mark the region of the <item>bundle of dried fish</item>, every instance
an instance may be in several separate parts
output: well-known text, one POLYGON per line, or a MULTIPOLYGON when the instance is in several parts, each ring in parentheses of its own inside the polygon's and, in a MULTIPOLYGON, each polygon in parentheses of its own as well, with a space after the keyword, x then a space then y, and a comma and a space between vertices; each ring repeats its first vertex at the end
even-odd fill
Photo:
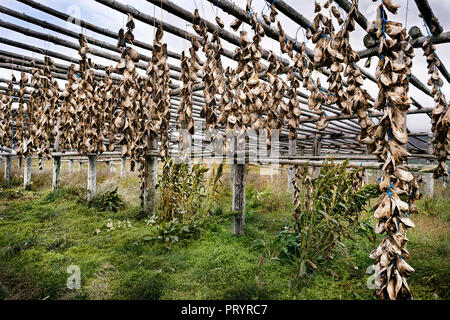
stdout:
POLYGON ((143 106, 148 114, 143 115, 146 119, 146 127, 142 129, 145 133, 147 142, 144 141, 144 146, 145 152, 149 152, 154 146, 148 146, 148 141, 157 140, 158 134, 161 138, 160 156, 165 159, 169 156, 168 152, 169 146, 169 125, 171 117, 170 113, 169 86, 171 82, 169 78, 169 68, 167 64, 167 45, 162 43, 163 31, 161 24, 156 31, 155 38, 153 41, 153 47, 152 58, 147 67, 148 80, 144 92, 149 95, 149 100, 143 106))
POLYGON ((123 77, 114 93, 114 97, 120 103, 120 107, 116 111, 114 115, 114 120, 115 132, 119 135, 119 139, 118 143, 121 147, 121 153, 123 157, 130 157, 131 170, 134 170, 136 158, 136 144, 137 130, 139 123, 137 117, 137 113, 139 109, 140 97, 140 89, 138 85, 139 81, 139 76, 136 70, 136 64, 139 60, 140 56, 133 48, 127 46, 127 44, 132 44, 134 40, 133 30, 135 26, 132 15, 128 15, 127 25, 126 23, 127 31, 125 34, 122 29, 119 32, 119 37, 118 46, 122 48, 121 59, 115 68, 123 77))
MULTIPOLYGON (((231 132, 238 137, 238 143, 243 143, 242 138, 247 130, 251 128, 257 131, 265 128, 265 120, 263 116, 268 96, 267 92, 268 87, 263 84, 259 77, 259 73, 263 70, 261 59, 262 54, 261 39, 264 35, 264 31, 258 19, 256 14, 252 14, 250 23, 254 32, 252 40, 247 31, 240 31, 240 47, 235 50, 234 57, 238 62, 238 66, 234 71, 229 68, 225 71, 225 87, 222 94, 221 103, 220 116, 218 120, 219 124, 226 125, 225 135, 231 132)), ((225 138, 225 148, 227 152, 230 151, 230 145, 225 138)))
MULTIPOLYGON (((193 85, 197 80, 197 73, 201 68, 199 62, 200 60, 197 54, 200 44, 196 38, 192 36, 191 43, 192 45, 190 49, 190 59, 186 56, 184 51, 182 52, 181 63, 181 77, 183 85, 180 95, 181 101, 178 109, 177 110, 179 126, 181 130, 192 135, 194 132, 193 105, 192 98, 192 89, 193 85)), ((180 144, 182 150, 179 150, 184 152, 189 145, 180 144)), ((181 134, 179 139, 180 143, 185 135, 181 134)))
POLYGON ((293 203, 295 207, 294 210, 293 216, 296 221, 297 221, 296 225, 297 225, 298 232, 301 233, 301 225, 300 221, 301 217, 301 212, 300 191, 301 193, 300 187, 297 180, 301 179, 299 165, 295 165, 291 167, 291 170, 294 170, 294 174, 292 177, 291 181, 293 188, 294 191, 293 196, 293 203))
POLYGON ((289 99, 288 104, 288 111, 286 115, 288 122, 289 136, 289 140, 297 140, 297 129, 300 124, 300 120, 301 112, 300 105, 297 94, 297 90, 300 86, 300 81, 294 74, 292 67, 288 69, 287 79, 290 83, 287 93, 289 99))
POLYGON ((94 76, 91 60, 87 58, 88 46, 85 36, 81 34, 79 39, 80 47, 79 53, 81 57, 80 64, 81 82, 79 83, 76 97, 77 105, 76 111, 80 116, 76 129, 78 132, 82 132, 82 136, 78 140, 78 149, 81 154, 88 154, 101 153, 106 151, 104 132, 104 106, 100 92, 99 85, 94 76))
POLYGON ((346 77, 348 85, 347 89, 344 93, 342 86, 335 92, 339 98, 343 112, 347 114, 356 114, 361 127, 359 141, 368 144, 373 141, 367 135, 367 129, 374 124, 366 112, 371 106, 367 100, 371 98, 366 90, 362 88, 364 83, 364 79, 360 69, 356 64, 361 59, 354 49, 350 46, 350 32, 354 30, 355 20, 358 16, 358 6, 359 0, 352 0, 352 6, 343 25, 341 30, 337 33, 332 41, 332 46, 336 43, 335 49, 343 55, 346 66, 344 72, 344 77, 346 77))
MULTIPOLYGON (((312 197, 313 191, 313 185, 312 181, 313 171, 312 167, 304 166, 301 170, 298 165, 293 166, 294 174, 291 181, 293 185, 294 190, 293 199, 293 203, 295 207, 294 211, 293 216, 296 221, 297 232, 300 234, 302 231, 301 225, 302 211, 302 206, 300 197, 301 193, 301 188, 298 182, 300 180, 302 184, 302 188, 304 188, 304 192, 303 197, 305 202, 304 207, 309 209, 307 210, 312 210, 313 205, 312 205, 311 201, 313 201, 312 197)), ((312 211, 310 211, 306 214, 311 215, 312 211)))
POLYGON ((32 144, 30 128, 29 120, 29 116, 26 116, 27 111, 27 107, 25 107, 25 102, 24 97, 26 89, 25 87, 28 83, 28 79, 24 72, 21 73, 21 78, 19 82, 19 106, 16 114, 15 121, 15 133, 13 139, 16 143, 15 150, 19 157, 27 157, 31 152, 31 148, 32 144))
POLYGON ((0 133, 2 146, 12 149, 13 143, 13 108, 12 108, 14 92, 14 83, 16 80, 14 74, 12 74, 11 79, 7 84, 6 95, 2 97, 1 110, 1 114, 0 118, 1 122, 1 128, 0 133))
POLYGON ((251 42, 241 35, 241 47, 240 60, 237 71, 241 84, 239 98, 244 107, 242 118, 242 133, 249 127, 256 131, 264 128, 266 123, 271 126, 272 116, 267 113, 267 119, 264 119, 264 112, 268 110, 268 104, 270 98, 268 94, 269 86, 261 81, 258 74, 264 69, 261 62, 262 52, 261 41, 264 36, 264 30, 260 22, 258 21, 257 14, 253 14, 250 23, 254 34, 251 42), (241 98, 245 95, 244 99, 241 98))
POLYGON ((105 121, 103 129, 105 137, 108 137, 108 150, 112 153, 115 149, 116 131, 114 123, 114 119, 115 111, 117 104, 117 99, 114 98, 113 92, 117 91, 117 86, 111 78, 112 68, 110 65, 105 71, 105 75, 103 84, 99 86, 101 87, 99 94, 101 98, 103 106, 102 107, 105 121))
POLYGON ((271 148, 271 134, 272 130, 276 129, 280 130, 285 121, 285 117, 289 111, 289 108, 283 99, 287 89, 288 89, 288 85, 278 74, 284 72, 284 67, 279 60, 271 51, 268 58, 269 64, 266 74, 270 87, 270 93, 268 105, 266 109, 267 116, 266 135, 266 142, 268 147, 271 148))
POLYGON ((431 92, 434 96, 434 101, 437 103, 432 112, 432 124, 433 138, 432 142, 434 146, 434 153, 437 157, 439 162, 438 166, 434 171, 434 179, 437 179, 441 177, 448 176, 448 169, 446 162, 448 158, 450 147, 450 110, 446 101, 445 95, 443 94, 441 89, 444 83, 440 76, 438 68, 441 62, 435 55, 435 47, 432 43, 431 38, 427 38, 422 46, 425 55, 427 59, 428 69, 430 76, 428 83, 432 88, 431 92))
POLYGON ((397 6, 390 1, 384 1, 379 5, 377 22, 372 24, 368 31, 377 35, 379 42, 379 48, 378 52, 380 57, 376 72, 376 77, 380 91, 374 106, 386 112, 379 122, 368 129, 368 134, 374 141, 374 148, 368 149, 384 161, 381 171, 381 176, 379 185, 382 195, 375 208, 374 217, 379 220, 375 228, 376 233, 387 233, 379 247, 371 253, 370 257, 375 260, 375 267, 377 271, 377 285, 376 296, 382 299, 412 299, 413 295, 405 279, 414 271, 405 261, 410 255, 406 249, 407 238, 406 233, 407 229, 415 226, 407 215, 417 211, 414 201, 420 197, 416 178, 405 165, 408 155, 405 146, 408 139, 405 114, 411 102, 408 96, 409 82, 408 77, 411 73, 412 58, 414 54, 405 29, 398 23, 387 20, 385 8, 391 12, 396 11, 397 6), (408 197, 408 203, 403 200, 408 197))
POLYGON ((39 81, 38 79, 39 75, 35 74, 36 83, 33 84, 36 86, 40 86, 34 93, 36 96, 37 107, 36 112, 37 126, 35 146, 38 150, 39 164, 40 169, 42 169, 42 158, 45 157, 50 160, 51 156, 51 147, 54 143, 57 132, 56 124, 57 110, 59 106, 59 87, 57 81, 52 76, 52 70, 54 66, 54 62, 49 57, 45 57, 45 64, 39 81))
MULTIPOLYGON (((236 98, 233 91, 238 85, 237 81, 234 81, 236 72, 229 67, 227 67, 224 73, 224 81, 225 85, 223 94, 221 96, 220 111, 220 115, 217 123, 225 127, 225 131, 224 135, 228 134, 230 131, 234 131, 236 125, 239 125, 239 121, 241 117, 242 108, 241 110, 240 100, 236 98)), ((229 152, 230 146, 225 138, 225 149, 229 152)), ((237 48, 236 52, 240 52, 240 48, 237 48)))
POLYGON ((76 98, 79 85, 81 78, 76 73, 76 66, 72 63, 68 69, 67 80, 69 81, 65 84, 65 88, 62 93, 61 98, 62 101, 60 115, 61 115, 60 130, 60 143, 61 151, 77 149, 79 137, 81 137, 82 133, 77 131, 76 127, 79 120, 77 112, 78 107, 76 98))
MULTIPOLYGON (((206 60, 202 68, 203 76, 203 80, 205 87, 203 91, 205 103, 199 115, 206 120, 206 136, 212 138, 211 129, 216 127, 217 117, 217 105, 216 94, 218 93, 218 89, 222 86, 223 87, 223 71, 221 63, 220 52, 217 58, 215 46, 221 47, 220 40, 218 36, 217 30, 215 30, 212 36, 211 42, 209 42, 208 35, 208 28, 203 24, 193 24, 195 25, 194 29, 202 38, 201 44, 206 57, 206 60)), ((198 15, 198 10, 195 10, 195 14, 198 15)), ((223 94, 223 88, 222 89, 221 88, 223 94)))

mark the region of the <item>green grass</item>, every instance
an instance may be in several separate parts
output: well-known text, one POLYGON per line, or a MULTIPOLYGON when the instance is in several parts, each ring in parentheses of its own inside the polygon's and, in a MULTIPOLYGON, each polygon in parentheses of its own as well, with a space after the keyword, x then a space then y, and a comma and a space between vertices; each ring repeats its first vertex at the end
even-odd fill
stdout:
MULTIPOLYGON (((276 259, 263 258, 263 249, 253 245, 256 239, 267 241, 275 236, 285 224, 292 212, 290 197, 285 191, 285 178, 273 183, 263 182, 251 173, 248 180, 246 203, 247 207, 246 234, 240 238, 231 236, 231 219, 212 219, 196 239, 168 245, 148 238, 155 236, 156 226, 146 224, 141 211, 137 206, 137 180, 134 174, 126 179, 117 179, 106 175, 99 178, 99 189, 116 183, 128 206, 117 212, 104 212, 90 206, 85 202, 84 179, 74 178, 55 193, 48 191, 49 182, 42 178, 32 191, 22 191, 17 184, 11 188, 0 184, 0 299, 271 299, 375 299, 366 285, 367 277, 366 270, 373 262, 367 257, 380 241, 379 236, 376 244, 358 236, 354 241, 346 240, 349 256, 336 253, 334 260, 321 265, 314 274, 305 279, 298 279, 296 266, 276 259), (81 290, 70 291, 66 286, 69 265, 78 265, 81 271, 81 290), (108 218, 116 225, 118 221, 130 221, 131 225, 107 232, 108 218)), ((449 225, 449 203, 444 193, 437 201, 426 199, 418 203, 424 213, 413 218, 417 227, 409 232, 410 263, 416 270, 408 281, 417 299, 449 299, 450 260, 449 225)), ((228 187, 224 189, 222 202, 225 213, 230 210, 231 193, 228 187)))

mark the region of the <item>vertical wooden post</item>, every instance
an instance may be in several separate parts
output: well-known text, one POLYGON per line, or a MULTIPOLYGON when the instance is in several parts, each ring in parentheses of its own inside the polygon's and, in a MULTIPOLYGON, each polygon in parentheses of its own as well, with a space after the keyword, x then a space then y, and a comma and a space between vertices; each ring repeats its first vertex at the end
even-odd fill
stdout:
POLYGON ((96 184, 97 164, 97 155, 89 155, 88 158, 88 174, 87 181, 88 179, 87 194, 87 200, 90 201, 95 196, 96 190, 96 184))
MULTIPOLYGON (((60 182, 61 162, 61 156, 57 156, 53 157, 53 165, 52 186, 52 191, 57 191, 60 187, 60 182)), ((58 133, 57 134, 54 145, 54 150, 55 152, 59 152, 61 151, 60 142, 60 130, 59 132, 60 124, 60 119, 58 119, 57 126, 58 133)))
POLYGON ((320 156, 321 148, 321 139, 319 135, 316 135, 314 139, 313 152, 313 156, 320 156))
POLYGON ((60 182, 61 162, 61 156, 54 156, 53 159, 53 167, 52 186, 52 191, 55 191, 59 189, 60 187, 60 182))
MULTIPOLYGON (((320 135, 315 135, 313 147, 313 156, 320 156, 321 148, 321 140, 320 135)), ((314 167, 313 170, 313 178, 315 178, 319 175, 320 169, 320 167, 314 167)))
POLYGON ((246 164, 238 164, 232 163, 232 192, 233 196, 232 203, 232 211, 234 214, 232 222, 232 235, 243 235, 245 231, 245 178, 246 164))
POLYGON ((32 163, 32 156, 30 155, 28 156, 27 156, 25 160, 24 171, 24 185, 23 183, 24 190, 30 190, 31 188, 31 181, 32 163))
MULTIPOLYGON (((289 192, 293 192, 293 189, 292 180, 295 174, 295 170, 290 166, 288 169, 288 190, 289 192)), ((295 156, 296 154, 296 139, 290 139, 289 142, 289 151, 288 155, 291 156, 295 156)))
MULTIPOLYGON (((434 196, 434 184, 433 173, 423 173, 424 194, 430 197, 434 196)), ((433 146, 430 142, 428 145, 428 154, 432 155, 433 153, 433 146)), ((426 163, 430 165, 433 164, 433 161, 428 159, 426 163)))
POLYGON ((158 162, 158 158, 153 154, 157 152, 158 142, 157 137, 154 137, 149 140, 150 151, 152 154, 147 155, 144 166, 144 201, 143 205, 144 209, 148 216, 153 216, 156 212, 156 186, 157 182, 158 162))
POLYGON ((69 170, 70 174, 73 174, 74 172, 74 161, 75 160, 71 159, 69 161, 69 170))
POLYGON ((124 178, 126 175, 126 157, 122 157, 121 162, 121 166, 120 177, 124 178))
POLYGON ((11 181, 12 163, 11 157, 10 155, 6 155, 5 160, 5 168, 4 177, 7 184, 9 184, 11 181))

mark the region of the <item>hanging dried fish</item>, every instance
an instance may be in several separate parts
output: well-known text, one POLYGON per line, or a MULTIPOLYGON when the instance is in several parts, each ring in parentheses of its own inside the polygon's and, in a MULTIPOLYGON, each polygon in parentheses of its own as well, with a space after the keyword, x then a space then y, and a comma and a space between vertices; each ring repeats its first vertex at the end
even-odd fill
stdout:
POLYGON ((1 117, 0 119, 2 124, 1 137, 1 141, 2 145, 8 148, 13 149, 13 108, 12 108, 14 92, 14 83, 16 80, 13 73, 11 79, 7 84, 6 95, 2 97, 2 104, 1 117))
POLYGON ((406 279, 413 270, 405 261, 409 256, 406 246, 408 240, 406 236, 407 229, 415 226, 407 215, 417 211, 414 201, 418 199, 421 195, 418 189, 418 179, 408 172, 408 168, 405 164, 408 156, 405 146, 407 139, 405 113, 408 109, 411 102, 408 96, 409 82, 408 77, 411 73, 412 58, 414 54, 405 29, 398 32, 385 26, 394 24, 387 20, 385 9, 395 13, 397 7, 390 1, 385 1, 380 4, 378 21, 371 26, 378 26, 377 34, 379 38, 379 50, 380 60, 377 67, 376 76, 380 92, 375 105, 385 113, 378 123, 368 128, 366 137, 372 140, 369 146, 369 151, 378 156, 384 163, 381 170, 380 187, 382 195, 375 208, 374 217, 379 220, 374 230, 378 233, 387 233, 379 247, 371 253, 370 258, 375 259, 375 266, 378 271, 378 287, 374 294, 381 299, 412 299, 413 295, 407 283, 406 279), (408 203, 401 199, 399 195, 408 195, 408 203))
POLYGON ((450 147, 450 111, 444 94, 443 94, 441 89, 444 83, 440 76, 438 68, 440 62, 434 53, 435 51, 435 47, 432 43, 431 38, 427 38, 422 46, 427 62, 428 73, 430 74, 430 78, 428 84, 432 86, 431 94, 432 93, 436 104, 432 112, 431 117, 433 136, 432 142, 434 147, 433 153, 438 157, 438 165, 434 171, 433 178, 438 179, 442 177, 448 176, 448 169, 446 162, 448 158, 450 147))

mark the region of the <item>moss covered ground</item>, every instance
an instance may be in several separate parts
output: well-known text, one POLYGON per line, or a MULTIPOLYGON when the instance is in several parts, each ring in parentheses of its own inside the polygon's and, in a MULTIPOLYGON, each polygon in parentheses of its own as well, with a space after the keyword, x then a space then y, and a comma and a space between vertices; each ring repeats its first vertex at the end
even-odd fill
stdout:
MULTIPOLYGON (((231 218, 211 219, 196 238, 175 243, 166 243, 155 240, 157 226, 150 223, 138 207, 138 180, 134 173, 123 179, 100 168, 98 180, 99 190, 115 185, 127 205, 117 212, 108 212, 88 205, 85 199, 85 171, 69 175, 66 168, 62 178, 62 189, 56 192, 49 190, 51 183, 50 169, 33 172, 33 186, 31 191, 22 191, 17 171, 12 185, 7 186, 0 180, 0 299, 375 299, 366 284, 369 276, 365 270, 373 263, 367 256, 377 245, 362 237, 346 242, 350 254, 346 256, 336 255, 335 259, 322 265, 308 279, 298 279, 295 265, 275 259, 264 258, 263 250, 254 243, 270 240, 280 231, 292 213, 290 195, 286 193, 286 176, 275 176, 274 181, 260 176, 257 171, 250 171, 248 178, 246 199, 247 215, 245 236, 237 237, 231 236, 231 218), (69 265, 79 266, 81 273, 81 290, 69 290, 66 285, 69 265)), ((413 218, 417 227, 409 232, 410 263, 416 271, 410 278, 409 282, 416 299, 449 299, 450 264, 449 219, 450 204, 447 191, 440 190, 437 197, 419 201, 420 214, 413 218)), ((227 213, 231 208, 231 192, 226 178, 221 197, 221 211, 227 213)))

